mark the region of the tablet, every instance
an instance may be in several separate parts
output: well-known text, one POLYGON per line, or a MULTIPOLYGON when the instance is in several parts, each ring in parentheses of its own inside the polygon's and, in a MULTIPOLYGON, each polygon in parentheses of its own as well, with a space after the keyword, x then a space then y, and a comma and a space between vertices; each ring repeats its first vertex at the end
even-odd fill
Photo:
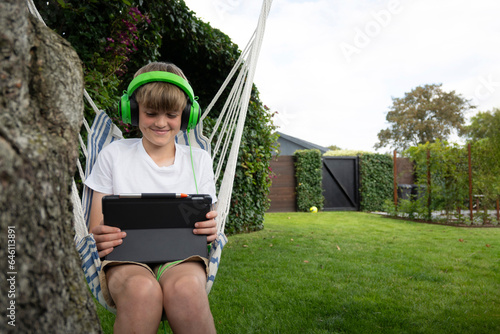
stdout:
POLYGON ((193 235, 194 223, 207 220, 205 215, 210 211, 212 201, 211 196, 206 194, 166 194, 150 193, 148 194, 128 194, 104 196, 102 200, 102 207, 105 225, 117 227, 126 232, 127 236, 123 239, 123 243, 115 248, 111 253, 106 256, 104 260, 121 261, 132 261, 150 264, 163 263, 180 260, 196 255, 208 258, 206 235, 193 235))

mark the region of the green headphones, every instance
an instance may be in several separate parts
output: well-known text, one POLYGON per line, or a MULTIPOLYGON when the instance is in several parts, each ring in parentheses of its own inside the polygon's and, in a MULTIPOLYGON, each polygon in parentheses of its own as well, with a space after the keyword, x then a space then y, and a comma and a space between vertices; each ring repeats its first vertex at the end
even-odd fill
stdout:
POLYGON ((139 108, 134 96, 134 92, 141 86, 151 82, 166 82, 174 85, 180 88, 187 96, 187 102, 181 117, 181 131, 188 131, 195 128, 200 118, 200 108, 192 88, 186 80, 174 73, 162 71, 152 71, 141 74, 134 78, 122 96, 119 105, 119 113, 124 123, 138 126, 139 114, 139 108))

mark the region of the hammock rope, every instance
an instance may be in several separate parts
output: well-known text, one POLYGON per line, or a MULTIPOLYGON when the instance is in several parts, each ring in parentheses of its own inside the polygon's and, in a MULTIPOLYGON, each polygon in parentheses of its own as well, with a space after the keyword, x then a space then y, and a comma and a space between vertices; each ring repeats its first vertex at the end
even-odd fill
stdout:
MULTIPOLYGON (((206 290, 209 294, 218 269, 222 249, 227 241, 224 231, 229 210, 239 150, 252 89, 253 81, 264 33, 266 21, 270 10, 272 0, 264 0, 257 27, 250 40, 217 93, 201 117, 201 121, 194 130, 187 133, 179 133, 176 139, 178 143, 186 145, 191 144, 206 150, 212 157, 219 154, 219 160, 215 169, 215 181, 222 179, 218 193, 217 211, 218 215, 216 219, 218 234, 217 239, 213 242, 209 257, 209 273, 206 290), (203 120, 209 113, 236 74, 238 73, 209 138, 203 135, 203 120), (217 139, 213 152, 210 144, 217 134, 217 139)), ((101 264, 92 234, 88 234, 88 217, 92 195, 92 191, 85 187, 81 199, 74 181, 72 187, 75 234, 75 244, 82 261, 82 267, 89 287, 96 299, 109 311, 116 313, 115 309, 106 304, 102 295, 98 277, 101 268, 101 264)), ((85 172, 78 159, 77 166, 82 182, 89 175, 98 153, 104 146, 112 142, 123 138, 122 133, 105 113, 97 107, 85 89, 84 92, 85 98, 96 114, 91 127, 84 118, 83 125, 88 135, 88 142, 86 146, 80 134, 79 142, 86 161, 85 172)), ((45 25, 43 20, 32 0, 27 0, 28 10, 45 25)))

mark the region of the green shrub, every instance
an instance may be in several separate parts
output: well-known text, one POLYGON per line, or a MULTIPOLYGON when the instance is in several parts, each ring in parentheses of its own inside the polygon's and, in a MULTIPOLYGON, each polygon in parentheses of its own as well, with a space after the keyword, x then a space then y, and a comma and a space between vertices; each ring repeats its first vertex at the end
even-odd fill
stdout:
POLYGON ((393 196, 393 161, 391 156, 380 154, 364 154, 360 156, 360 209, 363 211, 380 211, 384 210, 384 204, 387 199, 391 199, 393 196))
POLYGON ((382 206, 382 211, 386 213, 390 216, 396 217, 397 215, 398 217, 398 207, 396 206, 395 205, 393 200, 391 199, 385 199, 382 206))
POLYGON ((416 183, 418 185, 428 187, 428 171, 431 175, 430 184, 430 191, 426 191, 422 203, 423 206, 427 206, 427 214, 425 219, 432 220, 431 212, 436 211, 443 210, 449 213, 454 211, 458 208, 464 208, 468 194, 468 174, 467 153, 465 149, 456 144, 452 145, 438 140, 433 143, 420 144, 416 147, 409 148, 404 154, 412 159, 415 165, 416 183), (429 204, 429 195, 430 197, 430 207, 429 204))
POLYGON ((358 150, 330 150, 323 154, 323 156, 358 156, 364 154, 372 154, 371 152, 358 150))
POLYGON ((472 172, 473 174, 473 187, 474 195, 483 195, 481 207, 489 206, 488 207, 493 209, 496 205, 496 200, 500 198, 500 136, 496 142, 490 138, 481 139, 471 145, 471 151, 473 166, 472 172))
POLYGON ((294 152, 295 162, 295 172, 297 183, 297 205, 298 211, 308 211, 312 206, 316 206, 319 210, 323 210, 324 200, 322 192, 322 165, 321 152, 316 149, 312 150, 298 150, 294 152))

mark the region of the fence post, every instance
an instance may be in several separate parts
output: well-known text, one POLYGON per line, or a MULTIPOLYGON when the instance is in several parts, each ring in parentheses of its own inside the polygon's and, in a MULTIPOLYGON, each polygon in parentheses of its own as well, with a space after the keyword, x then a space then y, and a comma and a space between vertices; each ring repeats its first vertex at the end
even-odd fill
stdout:
POLYGON ((430 149, 427 149, 427 184, 428 200, 428 204, 427 202, 428 208, 428 219, 432 219, 431 200, 431 174, 430 167, 431 169, 430 158, 430 149))
POLYGON ((469 203, 470 217, 471 223, 473 220, 473 206, 472 187, 472 172, 471 153, 471 145, 469 142, 468 147, 468 159, 469 179, 469 203))
POLYGON ((397 157, 396 150, 394 150, 393 153, 393 184, 394 190, 393 188, 394 196, 394 204, 396 208, 398 204, 397 185, 397 157))
POLYGON ((497 220, 500 221, 500 201, 498 198, 496 201, 497 220))

